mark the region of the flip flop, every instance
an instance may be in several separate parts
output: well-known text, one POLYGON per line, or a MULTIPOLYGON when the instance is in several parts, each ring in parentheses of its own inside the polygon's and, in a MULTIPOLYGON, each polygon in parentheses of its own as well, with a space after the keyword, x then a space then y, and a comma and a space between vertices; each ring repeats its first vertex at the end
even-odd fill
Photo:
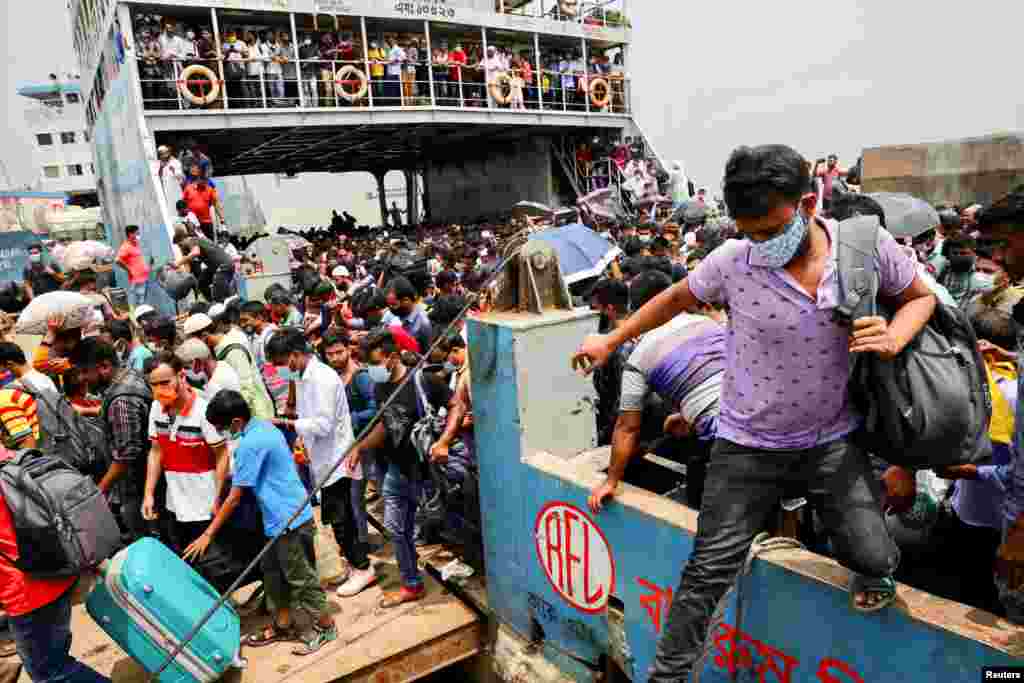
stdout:
POLYGON ((263 647, 279 642, 287 642, 296 640, 296 635, 293 627, 284 628, 276 624, 268 624, 259 633, 249 634, 241 644, 256 648, 263 647))
POLYGON ((862 613, 871 613, 879 611, 888 607, 896 601, 896 584, 891 576, 876 578, 869 577, 858 574, 854 574, 851 580, 849 590, 850 605, 853 610, 862 613), (871 605, 857 605, 857 596, 865 593, 869 594, 880 595, 881 599, 871 605))

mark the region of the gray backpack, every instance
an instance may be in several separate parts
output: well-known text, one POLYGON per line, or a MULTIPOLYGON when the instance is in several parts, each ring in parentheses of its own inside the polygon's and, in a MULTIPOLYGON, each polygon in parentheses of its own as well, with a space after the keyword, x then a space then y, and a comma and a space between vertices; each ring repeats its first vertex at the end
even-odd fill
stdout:
POLYGON ((98 419, 79 415, 65 396, 33 385, 24 378, 13 383, 8 387, 19 389, 30 395, 36 402, 41 438, 38 448, 44 453, 62 460, 83 473, 94 477, 97 481, 105 475, 112 460, 111 443, 106 434, 105 429, 98 419))
MULTIPOLYGON (((966 464, 975 464, 992 454, 988 433, 992 407, 984 361, 977 348, 977 338, 964 311, 939 303, 927 324, 896 358, 888 362, 871 353, 851 358, 849 389, 851 401, 864 417, 864 425, 857 436, 859 444, 876 456, 891 463, 914 469, 927 469, 966 464)), ((879 279, 876 263, 880 224, 875 216, 857 216, 839 224, 838 266, 840 301, 836 315, 848 323, 865 316, 886 315, 877 306, 879 279)))
POLYGON ((25 573, 38 578, 51 578, 77 576, 113 555, 120 547, 119 527, 104 497, 91 478, 80 473, 61 459, 45 455, 36 449, 18 452, 13 459, 0 463, 0 492, 11 514, 18 548, 17 561, 0 552, 0 557, 25 573))

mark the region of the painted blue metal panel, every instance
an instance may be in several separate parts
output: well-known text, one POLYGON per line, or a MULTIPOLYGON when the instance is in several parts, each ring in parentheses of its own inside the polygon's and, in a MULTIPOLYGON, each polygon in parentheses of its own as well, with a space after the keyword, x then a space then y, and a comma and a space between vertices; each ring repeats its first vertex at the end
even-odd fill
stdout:
MULTIPOLYGON (((840 683, 860 681, 976 681, 982 666, 1019 665, 1023 662, 984 644, 919 621, 896 608, 872 615, 861 615, 850 610, 848 592, 758 559, 743 586, 744 598, 740 640, 733 651, 745 680, 753 671, 753 680, 840 683)), ((622 600, 634 682, 645 681, 682 567, 692 551, 694 538, 686 530, 633 509, 613 504, 598 516, 591 517, 609 543, 615 559, 615 594, 622 600)), ((534 580, 535 570, 525 588, 552 607, 544 634, 560 647, 577 652, 587 649, 580 636, 593 638, 595 644, 607 644, 607 625, 596 623, 605 617, 580 614, 547 583, 534 580)), ((530 505, 538 513, 548 502, 559 501, 586 511, 587 489, 522 464, 528 474, 523 477, 530 505)), ((709 641, 701 682, 728 682, 730 642, 726 637, 736 625, 734 598, 722 624, 709 641)))
POLYGON ((521 553, 523 514, 523 495, 504 495, 511 492, 526 491, 525 483, 517 480, 527 475, 520 463, 520 428, 518 414, 513 339, 510 329, 470 319, 468 325, 470 360, 473 375, 474 421, 480 471, 481 512, 490 605, 500 619, 528 638, 531 629, 530 615, 522 593, 526 580, 524 567, 517 560, 521 553))

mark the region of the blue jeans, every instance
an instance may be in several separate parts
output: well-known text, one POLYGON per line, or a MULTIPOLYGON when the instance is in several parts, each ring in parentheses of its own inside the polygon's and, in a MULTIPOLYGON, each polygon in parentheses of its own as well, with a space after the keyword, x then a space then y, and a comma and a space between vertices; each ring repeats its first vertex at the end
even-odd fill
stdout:
POLYGON ((384 502, 384 525, 391 536, 403 586, 412 589, 417 589, 424 584, 417 565, 418 559, 414 541, 415 517, 421 482, 407 477, 395 463, 389 463, 382 494, 384 502))
POLYGON ((111 683, 109 679, 69 655, 72 638, 70 625, 71 615, 71 589, 64 595, 48 605, 24 615, 9 617, 18 653, 26 671, 34 683, 52 682, 57 683, 111 683))
POLYGON ((142 282, 144 283, 133 284, 129 284, 127 291, 127 296, 129 305, 135 306, 144 304, 145 302, 148 282, 142 282))

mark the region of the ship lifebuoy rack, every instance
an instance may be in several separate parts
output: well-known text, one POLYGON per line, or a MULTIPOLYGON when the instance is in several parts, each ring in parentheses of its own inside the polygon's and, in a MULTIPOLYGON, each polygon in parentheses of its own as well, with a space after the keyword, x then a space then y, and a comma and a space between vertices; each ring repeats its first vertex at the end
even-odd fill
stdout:
POLYGON ((194 64, 183 69, 177 82, 178 89, 181 95, 192 104, 198 106, 205 106, 217 100, 221 92, 221 85, 216 74, 209 68, 200 64, 194 64), (203 94, 202 84, 210 83, 209 93, 203 94), (200 87, 198 95, 193 91, 190 86, 198 83, 200 87))
POLYGON ((368 90, 369 82, 365 73, 354 66, 350 64, 341 67, 335 74, 335 91, 337 95, 349 102, 356 102, 366 97, 368 90), (347 89, 346 86, 353 83, 358 83, 358 87, 354 92, 347 89))
POLYGON ((602 77, 594 77, 590 79, 589 88, 591 104, 598 109, 603 109, 608 106, 611 100, 611 89, 608 80, 602 77))
POLYGON ((511 78, 508 73, 503 71, 496 74, 493 80, 487 85, 492 98, 499 104, 506 105, 511 101, 511 78))

